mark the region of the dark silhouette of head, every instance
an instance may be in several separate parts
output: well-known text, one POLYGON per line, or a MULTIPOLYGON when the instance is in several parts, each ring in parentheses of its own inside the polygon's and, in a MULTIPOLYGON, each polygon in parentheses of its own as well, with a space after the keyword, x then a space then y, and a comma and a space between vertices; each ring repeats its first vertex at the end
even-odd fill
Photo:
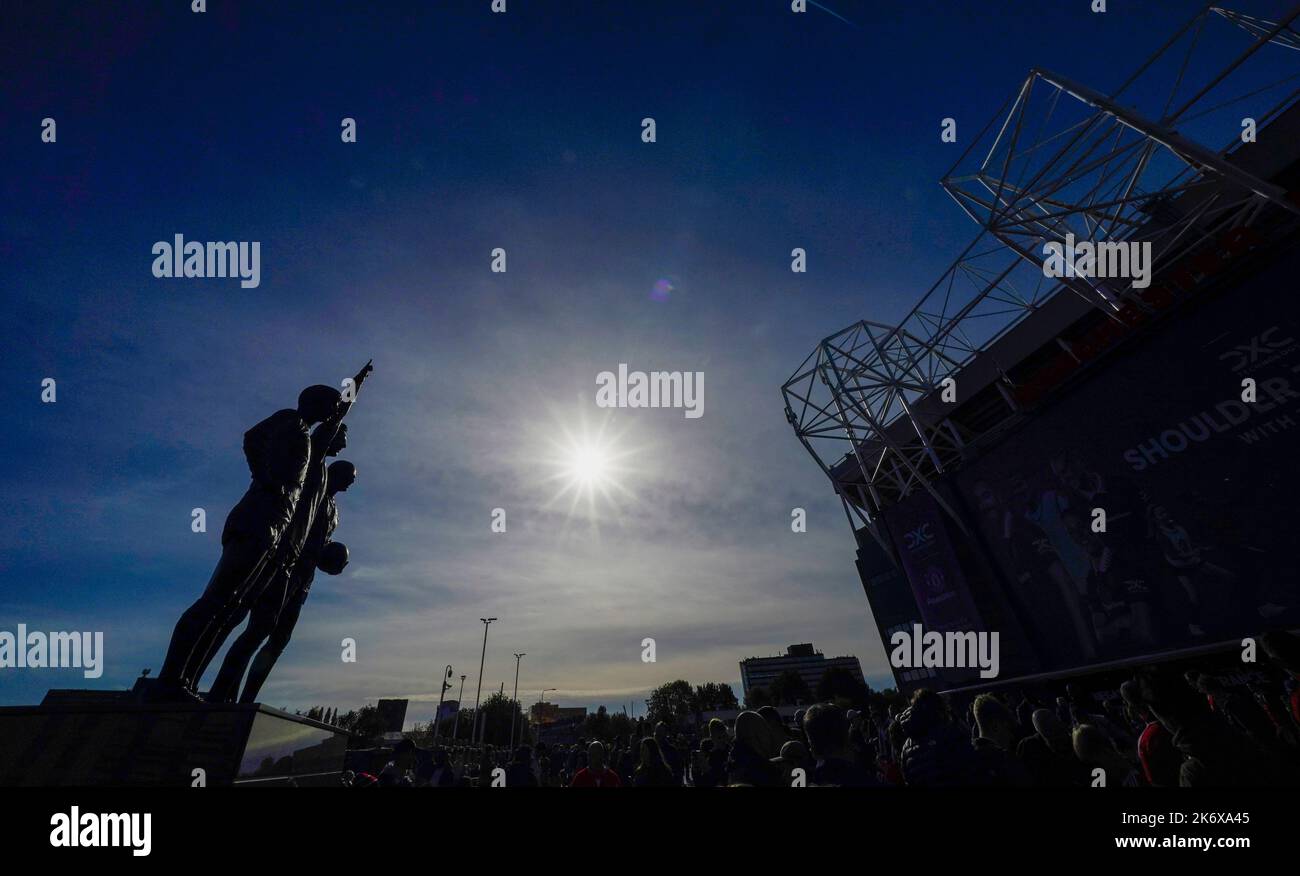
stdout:
POLYGON ((1300 638, 1281 630, 1264 633, 1260 638, 1260 642, 1266 654, 1291 674, 1300 677, 1300 638))
POLYGON ((785 727, 779 712, 775 707, 769 705, 761 707, 757 710, 759 715, 769 724, 778 738, 784 740, 786 737, 785 727))
POLYGON ((329 386, 323 385, 314 385, 308 387, 301 392, 298 398, 297 410, 300 416, 309 424, 323 421, 334 415, 337 411, 341 396, 340 391, 329 386))
POLYGON ((972 710, 980 736, 990 741, 1003 751, 1012 749, 1016 741, 1016 723, 1015 718, 1008 707, 994 696, 986 693, 978 696, 973 703, 972 710))
POLYGON ((356 478, 356 468, 352 462, 344 460, 338 460, 329 465, 327 471, 327 492, 331 495, 345 491, 353 484, 356 478))
POLYGON ((330 575, 339 575, 349 562, 349 552, 342 542, 332 541, 325 545, 321 552, 317 565, 320 570, 330 575))
POLYGON ((838 706, 832 703, 819 703, 809 708, 804 715, 804 729, 812 754, 819 759, 834 758, 841 755, 847 747, 848 733, 848 724, 844 711, 838 706))
POLYGON ((1045 708, 1041 708, 1034 711, 1032 715, 1032 723, 1038 736, 1044 741, 1050 750, 1059 756, 1066 756, 1073 753, 1073 745, 1070 729, 1054 711, 1045 708))

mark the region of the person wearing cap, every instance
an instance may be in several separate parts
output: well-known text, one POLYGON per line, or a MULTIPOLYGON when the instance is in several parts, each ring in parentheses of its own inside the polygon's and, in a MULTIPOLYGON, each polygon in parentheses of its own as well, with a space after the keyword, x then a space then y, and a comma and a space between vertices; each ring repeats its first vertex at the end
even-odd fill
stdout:
POLYGON ((791 740, 784 743, 778 756, 771 759, 771 763, 778 766, 783 771, 786 785, 792 785, 794 781, 793 771, 797 769, 803 770, 803 776, 806 784, 808 775, 811 771, 812 763, 811 757, 805 744, 797 740, 791 740))

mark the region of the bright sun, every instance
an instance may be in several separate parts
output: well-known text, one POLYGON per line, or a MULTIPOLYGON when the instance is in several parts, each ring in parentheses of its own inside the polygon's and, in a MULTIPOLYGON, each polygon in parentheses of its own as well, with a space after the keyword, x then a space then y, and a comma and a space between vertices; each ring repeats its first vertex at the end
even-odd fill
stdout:
POLYGON ((636 472, 629 464, 639 451, 627 445, 625 435, 614 433, 608 420, 589 425, 580 415, 577 422, 556 423, 554 430, 546 439, 550 452, 543 455, 544 469, 549 470, 544 478, 556 489, 547 505, 568 505, 568 518, 579 518, 596 526, 601 522, 618 522, 621 505, 635 500, 628 483, 636 472))
POLYGON ((567 466, 567 475, 579 483, 590 486, 600 486, 608 475, 610 462, 608 453, 604 447, 592 442, 584 442, 574 446, 568 453, 567 466))

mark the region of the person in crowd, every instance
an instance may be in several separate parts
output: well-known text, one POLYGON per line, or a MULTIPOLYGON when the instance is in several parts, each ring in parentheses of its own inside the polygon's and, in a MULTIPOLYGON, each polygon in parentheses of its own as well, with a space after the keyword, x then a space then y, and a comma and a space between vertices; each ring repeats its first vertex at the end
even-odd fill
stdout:
POLYGON ((907 785, 930 786, 957 786, 973 784, 973 774, 977 766, 973 749, 965 733, 951 722, 946 704, 938 694, 922 687, 914 693, 910 706, 899 717, 905 738, 900 757, 903 774, 907 785))
POLYGON ((735 734, 727 764, 728 784, 734 786, 776 786, 780 780, 779 771, 771 764, 771 758, 779 755, 779 743, 774 736, 770 725, 756 711, 744 711, 737 718, 735 724, 735 734))
POLYGON ((1214 712, 1220 715, 1236 731, 1246 736, 1259 748, 1272 751, 1278 749, 1277 729, 1267 713, 1249 691, 1240 692, 1229 688, 1213 675, 1203 674, 1198 678, 1200 689, 1205 692, 1214 712))
POLYGON ((805 785, 813 772, 814 763, 807 746, 800 740, 791 739, 785 742, 782 746, 780 755, 772 759, 772 763, 780 769, 782 774, 782 785, 791 786, 795 784, 794 773, 796 769, 801 770, 805 785))
POLYGON ((878 787, 879 783, 874 774, 874 770, 866 768, 856 760, 849 743, 849 724, 843 709, 832 703, 820 703, 809 708, 804 717, 804 728, 808 740, 810 753, 815 764, 811 778, 812 784, 855 787, 878 787))
POLYGON ((1183 757, 1178 784, 1185 787, 1221 787, 1287 785, 1296 783, 1296 775, 1290 766, 1259 751, 1210 708, 1205 698, 1164 667, 1143 667, 1138 674, 1139 695, 1152 714, 1173 737, 1173 744, 1183 757))
POLYGON ((420 760, 418 749, 410 739, 403 739, 394 746, 392 759, 383 767, 378 778, 379 785, 384 787, 397 786, 413 786, 415 768, 420 760))
POLYGON ((1022 740, 1016 752, 1029 771, 1036 785, 1043 787, 1081 787, 1087 785, 1087 771, 1074 755, 1069 726, 1052 709, 1040 708, 1034 711, 1031 718, 1034 734, 1022 740))
POLYGON ((684 752, 671 742, 669 738, 668 727, 665 722, 661 721, 654 726, 654 738, 660 749, 664 760, 670 768, 679 784, 683 783, 686 765, 684 752))
POLYGON ((417 786, 428 787, 453 787, 456 783, 456 776, 451 766, 448 750, 442 746, 433 750, 432 755, 428 760, 420 764, 416 772, 417 786))
POLYGON ((641 740, 629 734, 621 743, 619 756, 614 762, 612 766, 619 774, 625 786, 631 785, 640 759, 639 753, 641 740))
POLYGON ((634 773, 632 784, 636 787, 673 787, 679 784, 664 757, 657 741, 651 737, 641 740, 639 751, 639 761, 634 773))
POLYGON ((977 736, 973 745, 979 761, 979 773, 991 784, 996 786, 1027 787, 1033 785, 1033 778, 1015 751, 1017 742, 1016 719, 1010 710, 1001 700, 990 694, 981 694, 973 701, 972 708, 977 736))
MULTIPOLYGON (((1260 638, 1260 645, 1270 659, 1288 673, 1292 681, 1300 680, 1300 638, 1284 631, 1275 631, 1263 634, 1260 638)), ((1296 726, 1300 728, 1300 685, 1295 685, 1288 696, 1288 703, 1291 719, 1296 726)))
POLYGON ((885 784, 892 786, 903 786, 905 782, 899 757, 906 740, 902 726, 897 720, 890 720, 888 726, 888 738, 886 748, 886 755, 877 759, 877 769, 885 784))
POLYGON ((709 721, 707 728, 708 738, 702 742, 697 754, 695 770, 696 786, 703 787, 719 787, 727 784, 727 762, 730 755, 731 741, 725 723, 716 717, 709 721))
POLYGON ((506 787, 538 787, 538 781, 533 769, 532 758, 532 749, 526 745, 521 745, 515 749, 510 765, 506 769, 506 787))
POLYGON ((787 731, 779 712, 775 707, 769 705, 761 707, 757 710, 759 715, 768 723, 773 732, 773 737, 782 744, 788 737, 787 731))
POLYGON ((485 746, 478 756, 477 787, 485 788, 490 786, 492 777, 492 773, 495 767, 492 750, 490 746, 485 746))
POLYGON ((1159 787, 1178 787, 1182 760, 1181 754, 1174 748, 1171 734, 1151 716, 1142 699, 1137 681, 1130 679, 1121 684, 1120 691, 1126 710, 1134 720, 1142 725, 1136 748, 1139 762, 1147 785, 1159 787))
POLYGON ((1085 723, 1097 727, 1107 734, 1115 748, 1126 751, 1134 750, 1136 743, 1136 736, 1119 722, 1112 720, 1105 712, 1104 708, 1098 709, 1094 696, 1073 683, 1066 683, 1066 698, 1070 718, 1069 726, 1073 728, 1085 723))
POLYGON ((605 761, 606 754, 604 745, 598 741, 592 741, 587 748, 587 765, 578 770, 569 787, 621 787, 622 783, 617 773, 606 766, 605 761))
POLYGON ((1091 768, 1091 787, 1140 787, 1145 783, 1137 766, 1122 755, 1115 749, 1108 735, 1095 725, 1082 724, 1073 729, 1072 746, 1079 761, 1091 768))

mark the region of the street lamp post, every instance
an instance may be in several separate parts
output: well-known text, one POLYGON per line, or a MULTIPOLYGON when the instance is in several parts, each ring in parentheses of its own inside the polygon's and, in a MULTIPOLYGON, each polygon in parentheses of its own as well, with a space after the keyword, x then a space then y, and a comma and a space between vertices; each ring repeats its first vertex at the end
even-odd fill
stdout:
POLYGON ((459 719, 460 714, 463 707, 463 693, 466 674, 460 675, 460 693, 457 702, 457 709, 456 716, 454 721, 452 739, 454 743, 457 738, 459 719))
POLYGON ((518 708, 518 683, 521 659, 526 656, 526 652, 513 654, 516 660, 516 673, 514 689, 514 693, 512 698, 510 742, 509 749, 513 752, 516 720, 515 719, 515 713, 518 708))
POLYGON ((445 693, 450 687, 449 680, 453 675, 453 668, 449 663, 445 668, 441 684, 440 695, 438 706, 435 716, 434 740, 436 742, 439 737, 441 720, 441 710, 445 693))
MULTIPOLYGON (((475 712, 475 732, 481 724, 483 728, 482 733, 485 737, 485 724, 480 721, 479 710, 485 658, 487 636, 490 623, 494 622, 498 618, 493 617, 491 618, 479 618, 485 625, 480 667, 480 673, 477 686, 475 712)), ((472 742, 480 741, 474 739, 475 733, 471 733, 472 742)))

